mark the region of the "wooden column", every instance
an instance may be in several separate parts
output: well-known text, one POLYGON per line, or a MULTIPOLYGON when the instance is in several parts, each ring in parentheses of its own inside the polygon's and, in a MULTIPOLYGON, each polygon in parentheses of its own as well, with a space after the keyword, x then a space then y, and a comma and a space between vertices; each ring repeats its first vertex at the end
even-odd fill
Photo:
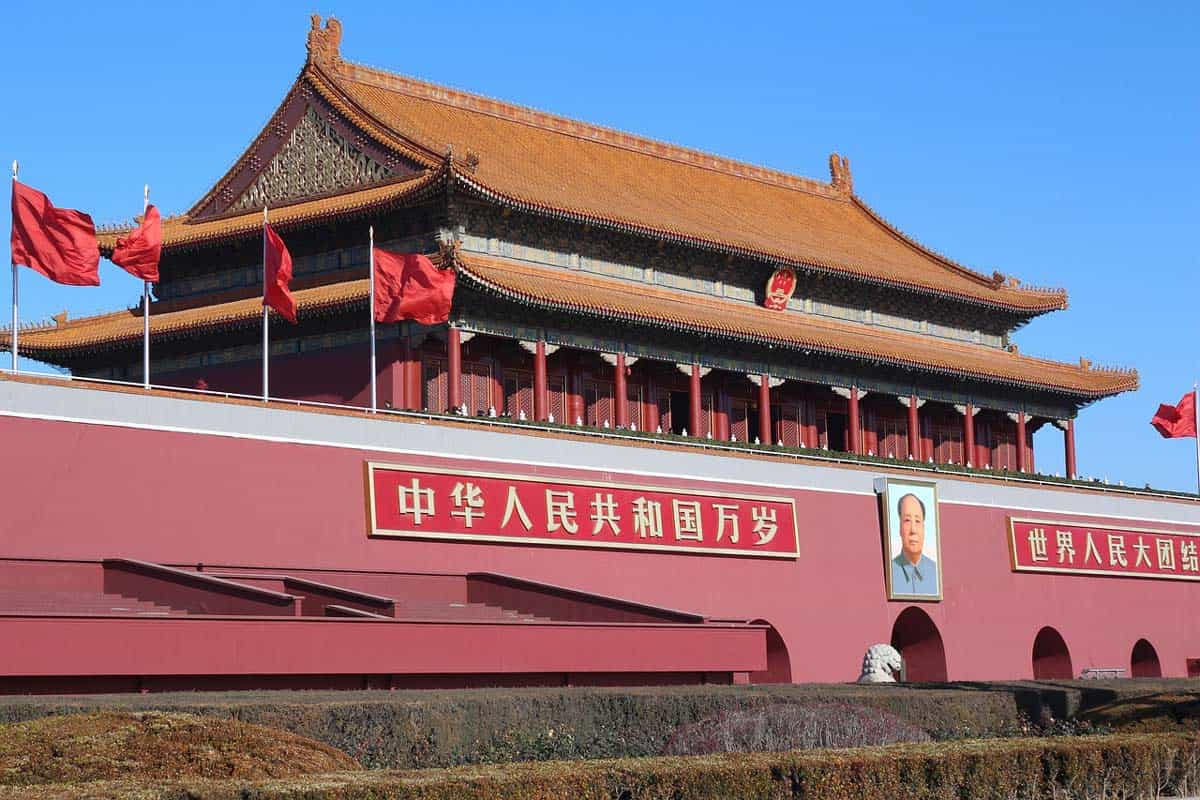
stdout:
POLYGON ((730 404, 724 378, 722 378, 719 388, 717 389, 713 419, 713 435, 716 440, 729 441, 730 437, 730 404))
POLYGON ((1027 436, 1027 424, 1025 411, 1017 411, 1016 434, 1016 467, 1018 472, 1025 472, 1027 464, 1026 444, 1027 436))
POLYGON ((646 431, 652 433, 656 432, 661 423, 656 392, 656 386, 652 373, 647 376, 646 393, 646 413, 645 417, 646 431))
POLYGON ((458 410, 462 404, 461 382, 462 376, 461 353, 461 332, 457 326, 452 325, 448 327, 447 343, 448 379, 447 392, 448 404, 451 411, 458 410))
POLYGON ((964 436, 963 440, 964 446, 964 464, 969 464, 973 465, 975 460, 975 439, 974 408, 972 404, 968 403, 964 407, 963 415, 964 423, 964 436))
POLYGON ((1074 420, 1069 419, 1065 420, 1064 431, 1065 461, 1066 477, 1069 479, 1075 479, 1076 475, 1075 429, 1074 420))
POLYGON ((688 430, 690 435, 694 437, 700 436, 700 423, 702 411, 701 396, 701 369, 698 363, 692 362, 689 378, 689 421, 688 430))
POLYGON ((566 424, 576 425, 577 421, 585 420, 586 412, 583 393, 583 379, 577 363, 570 372, 570 382, 569 419, 566 424))
POLYGON ((533 356, 534 360, 533 371, 534 391, 533 404, 534 420, 539 421, 547 421, 549 403, 547 377, 546 342, 539 338, 535 343, 533 356))
POLYGON ((614 373, 614 405, 615 427, 619 429, 628 428, 629 422, 628 392, 626 381, 626 356, 622 351, 615 354, 614 373))
POLYGON ((861 454, 861 422, 859 406, 859 393, 856 386, 851 385, 848 400, 849 404, 848 413, 848 451, 854 454, 861 454))
POLYGON ((422 371, 423 367, 420 348, 413 347, 410 342, 410 360, 407 364, 405 401, 411 409, 420 410, 424 409, 423 384, 422 371))
POLYGON ((909 396, 908 410, 908 438, 909 454, 911 459, 921 460, 921 440, 920 435, 919 412, 920 401, 915 394, 909 396))
POLYGON ((758 437, 762 445, 769 445, 773 444, 771 420, 771 413, 770 376, 764 372, 760 377, 758 403, 759 416, 758 425, 758 437))

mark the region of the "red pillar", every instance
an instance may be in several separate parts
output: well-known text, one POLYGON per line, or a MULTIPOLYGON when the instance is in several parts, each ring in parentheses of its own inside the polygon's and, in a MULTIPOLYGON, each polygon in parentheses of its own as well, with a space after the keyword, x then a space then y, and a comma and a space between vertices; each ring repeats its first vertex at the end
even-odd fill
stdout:
POLYGON ((570 383, 570 394, 569 411, 570 419, 565 422, 568 424, 575 425, 577 421, 585 419, 586 411, 584 406, 583 385, 583 379, 577 365, 571 370, 570 383))
POLYGON ((773 445, 771 419, 770 376, 764 372, 760 377, 758 404, 759 416, 758 437, 762 445, 773 445))
POLYGON ((964 407, 965 410, 963 415, 964 421, 964 464, 968 463, 973 465, 975 460, 975 438, 974 409, 971 403, 967 403, 964 407))
POLYGON ((848 448, 850 453, 859 454, 861 450, 861 423, 859 407, 859 397, 857 387, 851 385, 850 390, 848 414, 848 448))
POLYGON ((646 411, 645 417, 646 431, 652 433, 656 432, 661 423, 656 393, 656 386, 652 375, 649 375, 647 379, 646 391, 647 391, 646 403, 645 407, 646 411))
POLYGON ((730 417, 729 410, 730 406, 727 392, 723 380, 716 394, 716 400, 713 417, 713 435, 715 439, 727 442, 730 438, 730 417))
POLYGON ((535 344, 534 363, 534 395, 533 402, 534 420, 539 421, 547 420, 549 401, 547 379, 546 344, 544 340, 538 339, 535 344))
POLYGON ((410 347, 411 359, 407 365, 405 400, 409 407, 420 411, 424 406, 421 351, 410 347))
POLYGON ((615 427, 619 429, 624 429, 628 427, 629 421, 628 394, 626 382, 626 361, 625 354, 618 352, 615 357, 614 376, 614 389, 615 427))
POLYGON ((908 412, 908 442, 910 458, 920 460, 921 458, 921 448, 919 418, 919 401, 916 395, 912 394, 909 399, 908 412))
POLYGON ((449 406, 451 411, 459 409, 462 404, 461 381, 462 376, 461 357, 461 342, 460 331, 457 327, 452 325, 448 329, 447 343, 448 379, 447 393, 449 406))
POLYGON ((1019 472, 1026 472, 1026 442, 1027 436, 1026 415, 1023 410, 1018 412, 1017 419, 1016 466, 1019 472))
POLYGON ((1066 477, 1069 479, 1074 479, 1076 475, 1075 431, 1074 420, 1067 420, 1064 432, 1065 458, 1066 477))
POLYGON ((700 423, 702 411, 701 406, 701 382, 700 367, 698 363, 692 363, 689 379, 689 421, 688 430, 690 435, 694 437, 700 436, 700 423))

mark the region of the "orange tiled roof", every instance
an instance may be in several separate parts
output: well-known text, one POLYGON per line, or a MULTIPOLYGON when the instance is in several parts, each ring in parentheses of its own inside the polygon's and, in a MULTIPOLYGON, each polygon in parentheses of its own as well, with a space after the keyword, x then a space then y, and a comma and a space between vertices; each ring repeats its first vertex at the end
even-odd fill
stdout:
MULTIPOLYGON (((1092 400, 1136 388, 1137 372, 1091 368, 1024 356, 994 348, 932 339, 924 336, 793 312, 773 312, 753 305, 650 286, 631 287, 627 282, 591 276, 560 268, 544 267, 472 254, 456 256, 462 280, 514 300, 544 308, 676 328, 682 330, 890 364, 1031 388, 1058 391, 1092 400)), ((141 316, 128 311, 66 322, 58 326, 21 332, 21 353, 59 363, 67 353, 139 343, 142 333, 141 316)), ((152 339, 157 340, 194 336, 225 325, 251 323, 261 315, 261 299, 257 297, 151 316, 152 339)), ((294 292, 301 317, 366 301, 368 281, 359 279, 294 292)), ((9 345, 9 334, 0 332, 0 347, 9 345)))
POLYGON ((1049 389, 1094 399, 1137 388, 1137 371, 1099 369, 1030 357, 996 348, 954 342, 852 322, 828 319, 796 312, 774 312, 758 306, 655 287, 639 286, 557 268, 548 268, 471 254, 459 256, 460 270, 468 279, 507 297, 546 307, 624 320, 672 326, 688 332, 700 332, 873 361, 1039 389, 1049 389))
MULTIPOLYGON (((831 160, 832 182, 812 180, 572 120, 343 61, 339 55, 341 24, 331 18, 322 30, 315 16, 308 43, 309 59, 295 87, 312 90, 376 142, 431 173, 449 161, 453 179, 465 189, 497 202, 760 259, 797 265, 1030 314, 1065 308, 1065 291, 1024 288, 998 274, 986 277, 919 245, 882 219, 855 195, 847 161, 836 156, 831 160)), ((235 234, 253 229, 254 213, 223 220, 193 221, 187 216, 165 230, 167 247, 235 234)), ((358 189, 308 206, 308 214, 319 215, 362 203, 376 189, 358 189)), ((206 197, 254 162, 249 151, 206 197)))
MULTIPOLYGON (((406 180, 392 181, 346 193, 336 194, 272 208, 269 214, 271 224, 285 226, 355 214, 411 199, 434 187, 447 176, 444 169, 432 169, 406 180)), ((262 208, 255 211, 200 220, 192 220, 186 215, 167 218, 162 223, 164 248, 179 247, 260 233, 262 224, 262 208)), ((110 256, 118 238, 127 232, 126 228, 99 231, 98 237, 102 254, 110 256)))
MULTIPOLYGON (((140 310, 126 310, 97 316, 65 321, 39 328, 20 330, 19 349, 21 355, 54 363, 67 361, 70 354, 117 347, 142 342, 143 320, 140 310)), ((151 337, 154 342, 193 337, 234 324, 243 324, 261 318, 262 308, 261 295, 240 300, 151 315, 151 337)), ((336 309, 362 301, 367 297, 369 289, 367 278, 293 291, 299 317, 336 309)), ((3 330, 0 334, 0 349, 11 349, 11 333, 3 330)))

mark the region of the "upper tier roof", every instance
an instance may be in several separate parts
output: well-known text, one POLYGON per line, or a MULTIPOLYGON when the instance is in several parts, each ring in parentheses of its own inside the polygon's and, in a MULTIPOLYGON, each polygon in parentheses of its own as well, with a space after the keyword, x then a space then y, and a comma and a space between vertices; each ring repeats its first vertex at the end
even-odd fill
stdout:
MULTIPOLYGON (((340 56, 341 25, 331 18, 323 29, 315 15, 308 45, 309 58, 288 99, 316 94, 369 142, 431 176, 435 173, 492 202, 758 259, 828 272, 1002 309, 1029 316, 1066 307, 1065 291, 1026 288, 1002 275, 985 276, 928 250, 887 223, 855 195, 847 159, 832 156, 830 183, 800 177, 474 95, 343 61, 340 56)), ((229 195, 234 184, 245 187, 247 174, 265 169, 256 147, 280 131, 288 101, 247 152, 189 214, 163 224, 167 248, 242 235, 258 226, 258 211, 212 218, 213 198, 229 195)), ((358 187, 326 199, 308 211, 333 214, 379 203, 379 189, 358 187)), ((116 234, 105 235, 101 249, 110 250, 116 234)))

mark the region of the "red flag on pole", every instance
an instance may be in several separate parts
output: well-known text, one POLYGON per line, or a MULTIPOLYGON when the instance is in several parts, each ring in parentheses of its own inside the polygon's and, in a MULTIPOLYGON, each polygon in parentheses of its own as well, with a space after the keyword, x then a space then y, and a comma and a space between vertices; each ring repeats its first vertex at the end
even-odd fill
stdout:
POLYGON ((265 225, 265 273, 263 305, 270 307, 294 324, 297 322, 295 301, 288 289, 292 275, 292 260, 290 254, 283 241, 270 226, 265 225))
POLYGON ((111 261, 144 281, 159 282, 158 268, 161 254, 162 240, 160 214, 155 206, 151 205, 146 208, 141 224, 129 236, 118 239, 111 261))
POLYGON ((90 216, 80 211, 55 208, 45 194, 14 180, 12 194, 12 219, 11 242, 12 262, 16 265, 28 266, 53 281, 65 285, 94 286, 99 285, 99 249, 94 224, 90 216))
POLYGON ((1151 422, 1152 426, 1165 438, 1197 437, 1196 416, 1196 391, 1184 395, 1176 406, 1164 404, 1160 405, 1157 412, 1151 422))
POLYGON ((456 279, 454 269, 439 269, 425 256, 418 254, 398 254, 375 248, 374 311, 376 321, 385 323, 410 320, 427 325, 446 322, 449 318, 456 279))

